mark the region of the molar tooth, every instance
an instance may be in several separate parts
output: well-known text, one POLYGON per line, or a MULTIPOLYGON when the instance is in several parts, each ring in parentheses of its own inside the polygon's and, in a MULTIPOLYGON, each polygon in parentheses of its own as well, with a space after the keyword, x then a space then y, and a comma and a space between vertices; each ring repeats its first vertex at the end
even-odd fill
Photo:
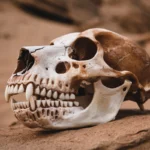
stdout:
POLYGON ((46 101, 44 100, 42 100, 42 104, 45 108, 46 104, 46 101))
POLYGON ((40 84, 41 80, 42 79, 38 76, 37 75, 36 82, 38 84, 40 84))
POLYGON ((53 107, 54 105, 54 101, 50 101, 51 106, 53 107))
POLYGON ((72 102, 68 102, 68 106, 71 107, 73 106, 73 103, 72 102))
POLYGON ((56 90, 53 94, 53 98, 56 99, 57 99, 58 95, 57 91, 56 90))
POLYGON ((40 87, 38 85, 37 88, 35 90, 35 94, 41 95, 40 94, 40 87))
POLYGON ((59 101, 55 101, 55 106, 58 107, 59 105, 59 101))
POLYGON ((23 93, 24 91, 24 87, 22 83, 19 87, 18 92, 19 93, 23 93))
POLYGON ((7 84, 5 91, 5 99, 8 103, 10 97, 9 94, 9 86, 7 84))
POLYGON ((33 95, 33 84, 31 83, 29 83, 26 88, 26 100, 29 100, 32 95, 33 95))
POLYGON ((36 102, 38 109, 41 105, 41 100, 37 100, 36 102))
POLYGON ((47 105, 50 107, 50 100, 46 100, 47 105))
POLYGON ((75 94, 71 94, 70 97, 70 99, 75 99, 75 94))
POLYGON ((67 95, 66 93, 65 98, 67 100, 70 98, 68 93, 67 95))
POLYGON ((32 96, 29 101, 29 105, 31 110, 34 111, 36 109, 35 102, 34 98, 32 96))
POLYGON ((67 107, 67 102, 65 100, 63 103, 64 107, 67 107))
POLYGON ((50 98, 52 94, 52 91, 50 89, 47 93, 47 97, 49 97, 50 98))
POLYGON ((16 84, 13 90, 13 93, 18 93, 18 84, 16 84))
POLYGON ((76 102, 73 102, 75 106, 79 106, 79 102, 75 101, 76 102))
POLYGON ((47 95, 46 94, 46 89, 44 87, 43 90, 42 90, 40 95, 43 96, 47 95))
POLYGON ((61 93, 59 97, 62 101, 63 99, 64 101, 65 97, 64 93, 61 93))

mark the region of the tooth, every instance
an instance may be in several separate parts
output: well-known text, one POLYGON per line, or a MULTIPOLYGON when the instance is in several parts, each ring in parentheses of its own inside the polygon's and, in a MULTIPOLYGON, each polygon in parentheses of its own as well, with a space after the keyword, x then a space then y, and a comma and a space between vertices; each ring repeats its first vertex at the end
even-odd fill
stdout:
POLYGON ((22 83, 19 87, 18 92, 19 93, 23 93, 24 91, 24 87, 22 83))
POLYGON ((75 99, 75 94, 71 94, 70 97, 70 99, 75 99))
POLYGON ((58 101, 60 102, 60 106, 63 107, 63 101, 58 101))
POLYGON ((19 84, 15 85, 14 90, 13 88, 13 93, 18 93, 18 85, 19 84))
POLYGON ((26 100, 29 100, 30 98, 33 94, 33 84, 31 83, 27 85, 26 92, 26 100))
POLYGON ((44 87, 43 90, 42 90, 40 95, 43 96, 47 95, 46 94, 46 89, 44 87))
POLYGON ((28 108, 26 106, 26 102, 22 102, 23 108, 28 108))
POLYGON ((11 99, 11 109, 14 110, 15 109, 15 105, 14 104, 16 101, 13 99, 11 99))
POLYGON ((40 95, 40 87, 38 85, 36 89, 35 88, 35 93, 39 95, 40 95))
POLYGON ((41 105, 41 100, 37 100, 36 102, 38 109, 41 105))
POLYGON ((79 102, 75 101, 76 102, 73 102, 75 106, 79 106, 79 102))
POLYGON ((26 102, 26 107, 29 108, 29 102, 26 102))
POLYGON ((45 108, 46 104, 46 101, 44 100, 42 100, 42 104, 45 108))
POLYGON ((54 101, 50 101, 51 106, 53 107, 54 105, 54 101))
POLYGON ((55 91, 53 95, 53 98, 56 99, 57 99, 58 95, 57 91, 55 91))
POLYGON ((36 111, 33 115, 34 115, 37 120, 38 118, 38 116, 36 111))
POLYGON ((69 98, 69 94, 66 94, 65 97, 66 100, 70 99, 69 98))
POLYGON ((72 102, 68 102, 68 106, 71 107, 73 106, 73 103, 72 102))
POLYGON ((14 89, 13 85, 11 85, 10 90, 11 95, 13 93, 13 89, 14 89))
POLYGON ((9 86, 6 86, 5 93, 5 99, 8 103, 10 97, 9 94, 9 86))
POLYGON ((59 101, 55 101, 55 106, 58 107, 59 105, 59 101))
POLYGON ((51 97, 52 93, 52 91, 50 89, 47 93, 47 97, 51 97))
POLYGON ((46 101, 48 106, 50 107, 50 100, 48 100, 46 101))
POLYGON ((62 101, 63 99, 64 101, 65 97, 64 93, 61 93, 59 97, 62 101))
POLYGON ((29 104, 32 111, 36 109, 35 102, 34 98, 32 96, 29 101, 29 104))
POLYGON ((63 102, 64 107, 67 107, 67 102, 63 102))

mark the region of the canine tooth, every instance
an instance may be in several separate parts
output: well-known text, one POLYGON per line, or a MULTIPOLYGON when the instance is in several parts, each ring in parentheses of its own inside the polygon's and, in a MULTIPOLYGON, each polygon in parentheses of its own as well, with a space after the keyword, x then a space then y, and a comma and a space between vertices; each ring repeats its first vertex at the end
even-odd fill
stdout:
POLYGON ((75 106, 79 106, 79 102, 75 101, 76 102, 73 102, 75 106))
POLYGON ((44 100, 42 100, 42 104, 45 108, 46 104, 46 101, 44 100))
POLYGON ((70 98, 68 93, 67 95, 66 93, 65 98, 67 100, 70 98))
POLYGON ((70 99, 75 99, 75 94, 71 94, 70 97, 70 99))
POLYGON ((13 88, 13 93, 18 93, 18 85, 19 84, 15 85, 14 90, 13 88))
POLYGON ((42 90, 40 95, 43 96, 47 95, 46 94, 46 89, 44 87, 43 90, 42 90))
POLYGON ((25 92, 24 91, 24 87, 22 83, 19 87, 18 92, 19 93, 25 92))
POLYGON ((33 84, 31 83, 27 85, 26 92, 26 100, 30 100, 30 98, 33 94, 33 84))
POLYGON ((57 99, 58 95, 57 91, 55 91, 53 95, 53 98, 56 99, 57 99))
POLYGON ((57 107, 59 106, 59 101, 55 101, 56 108, 57 107))
POLYGON ((60 99, 64 100, 65 98, 65 97, 64 93, 61 93, 59 97, 60 99))
POLYGON ((8 103, 10 97, 9 94, 9 86, 6 86, 5 93, 5 99, 8 103))
POLYGON ((39 95, 40 93, 40 87, 38 85, 36 89, 35 88, 35 93, 39 95))
POLYGON ((50 106, 50 100, 46 100, 47 105, 50 106))
POLYGON ((73 106, 73 103, 72 102, 68 102, 68 106, 71 107, 73 106))
POLYGON ((63 102, 64 107, 67 107, 67 102, 63 102))
POLYGON ((50 101, 51 106, 53 107, 54 105, 54 101, 50 101))
POLYGON ((37 100, 36 102, 38 109, 41 105, 41 100, 37 100))
POLYGON ((35 105, 35 101, 33 97, 31 97, 29 101, 29 103, 31 110, 35 110, 36 106, 35 105))
POLYGON ((51 97, 52 93, 52 91, 50 89, 47 93, 47 97, 51 97))

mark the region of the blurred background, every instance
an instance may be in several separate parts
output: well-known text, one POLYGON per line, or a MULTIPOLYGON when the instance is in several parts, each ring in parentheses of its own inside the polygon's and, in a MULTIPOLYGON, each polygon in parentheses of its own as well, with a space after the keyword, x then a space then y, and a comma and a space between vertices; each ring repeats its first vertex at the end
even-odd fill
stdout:
MULTIPOLYGON (((22 46, 35 45, 44 45, 48 44, 52 39, 57 37, 71 32, 82 31, 86 29, 95 27, 104 28, 117 32, 128 37, 137 43, 144 48, 150 54, 150 0, 0 0, 0 127, 4 127, 9 125, 15 122, 16 120, 14 116, 9 104, 5 102, 4 97, 4 92, 6 83, 11 74, 15 68, 19 51, 22 46)), ((138 108, 136 103, 130 102, 124 102, 121 108, 138 108)), ((150 102, 148 101, 145 105, 145 109, 150 109, 150 102)))

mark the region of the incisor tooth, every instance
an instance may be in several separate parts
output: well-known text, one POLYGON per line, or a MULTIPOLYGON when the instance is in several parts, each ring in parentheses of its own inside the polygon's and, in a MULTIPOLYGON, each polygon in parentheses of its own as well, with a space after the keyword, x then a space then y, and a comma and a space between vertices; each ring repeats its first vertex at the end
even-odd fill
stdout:
POLYGON ((31 97, 29 101, 30 108, 32 111, 35 110, 36 106, 35 105, 35 101, 33 97, 31 97))
POLYGON ((43 90, 42 90, 40 95, 43 96, 47 95, 46 94, 46 89, 44 87, 43 90))
POLYGON ((52 91, 50 89, 47 93, 47 97, 49 97, 50 98, 52 94, 52 91))
POLYGON ((14 86, 12 84, 9 91, 11 93, 13 93, 14 86))
POLYGON ((70 99, 75 99, 75 94, 71 94, 70 97, 70 99))
POLYGON ((62 101, 63 100, 65 99, 64 93, 61 93, 59 97, 62 101))
POLYGON ((25 92, 24 91, 24 87, 22 83, 19 87, 18 92, 19 93, 25 92))
POLYGON ((9 86, 6 86, 5 93, 5 99, 8 103, 10 97, 9 94, 9 86))
POLYGON ((58 95, 57 91, 56 90, 53 94, 53 98, 56 99, 57 99, 58 95))
POLYGON ((30 100, 30 98, 33 94, 33 84, 31 83, 27 85, 26 90, 26 100, 30 100))
POLYGON ((15 108, 14 104, 14 100, 12 98, 11 101, 11 109, 14 110, 15 108))

